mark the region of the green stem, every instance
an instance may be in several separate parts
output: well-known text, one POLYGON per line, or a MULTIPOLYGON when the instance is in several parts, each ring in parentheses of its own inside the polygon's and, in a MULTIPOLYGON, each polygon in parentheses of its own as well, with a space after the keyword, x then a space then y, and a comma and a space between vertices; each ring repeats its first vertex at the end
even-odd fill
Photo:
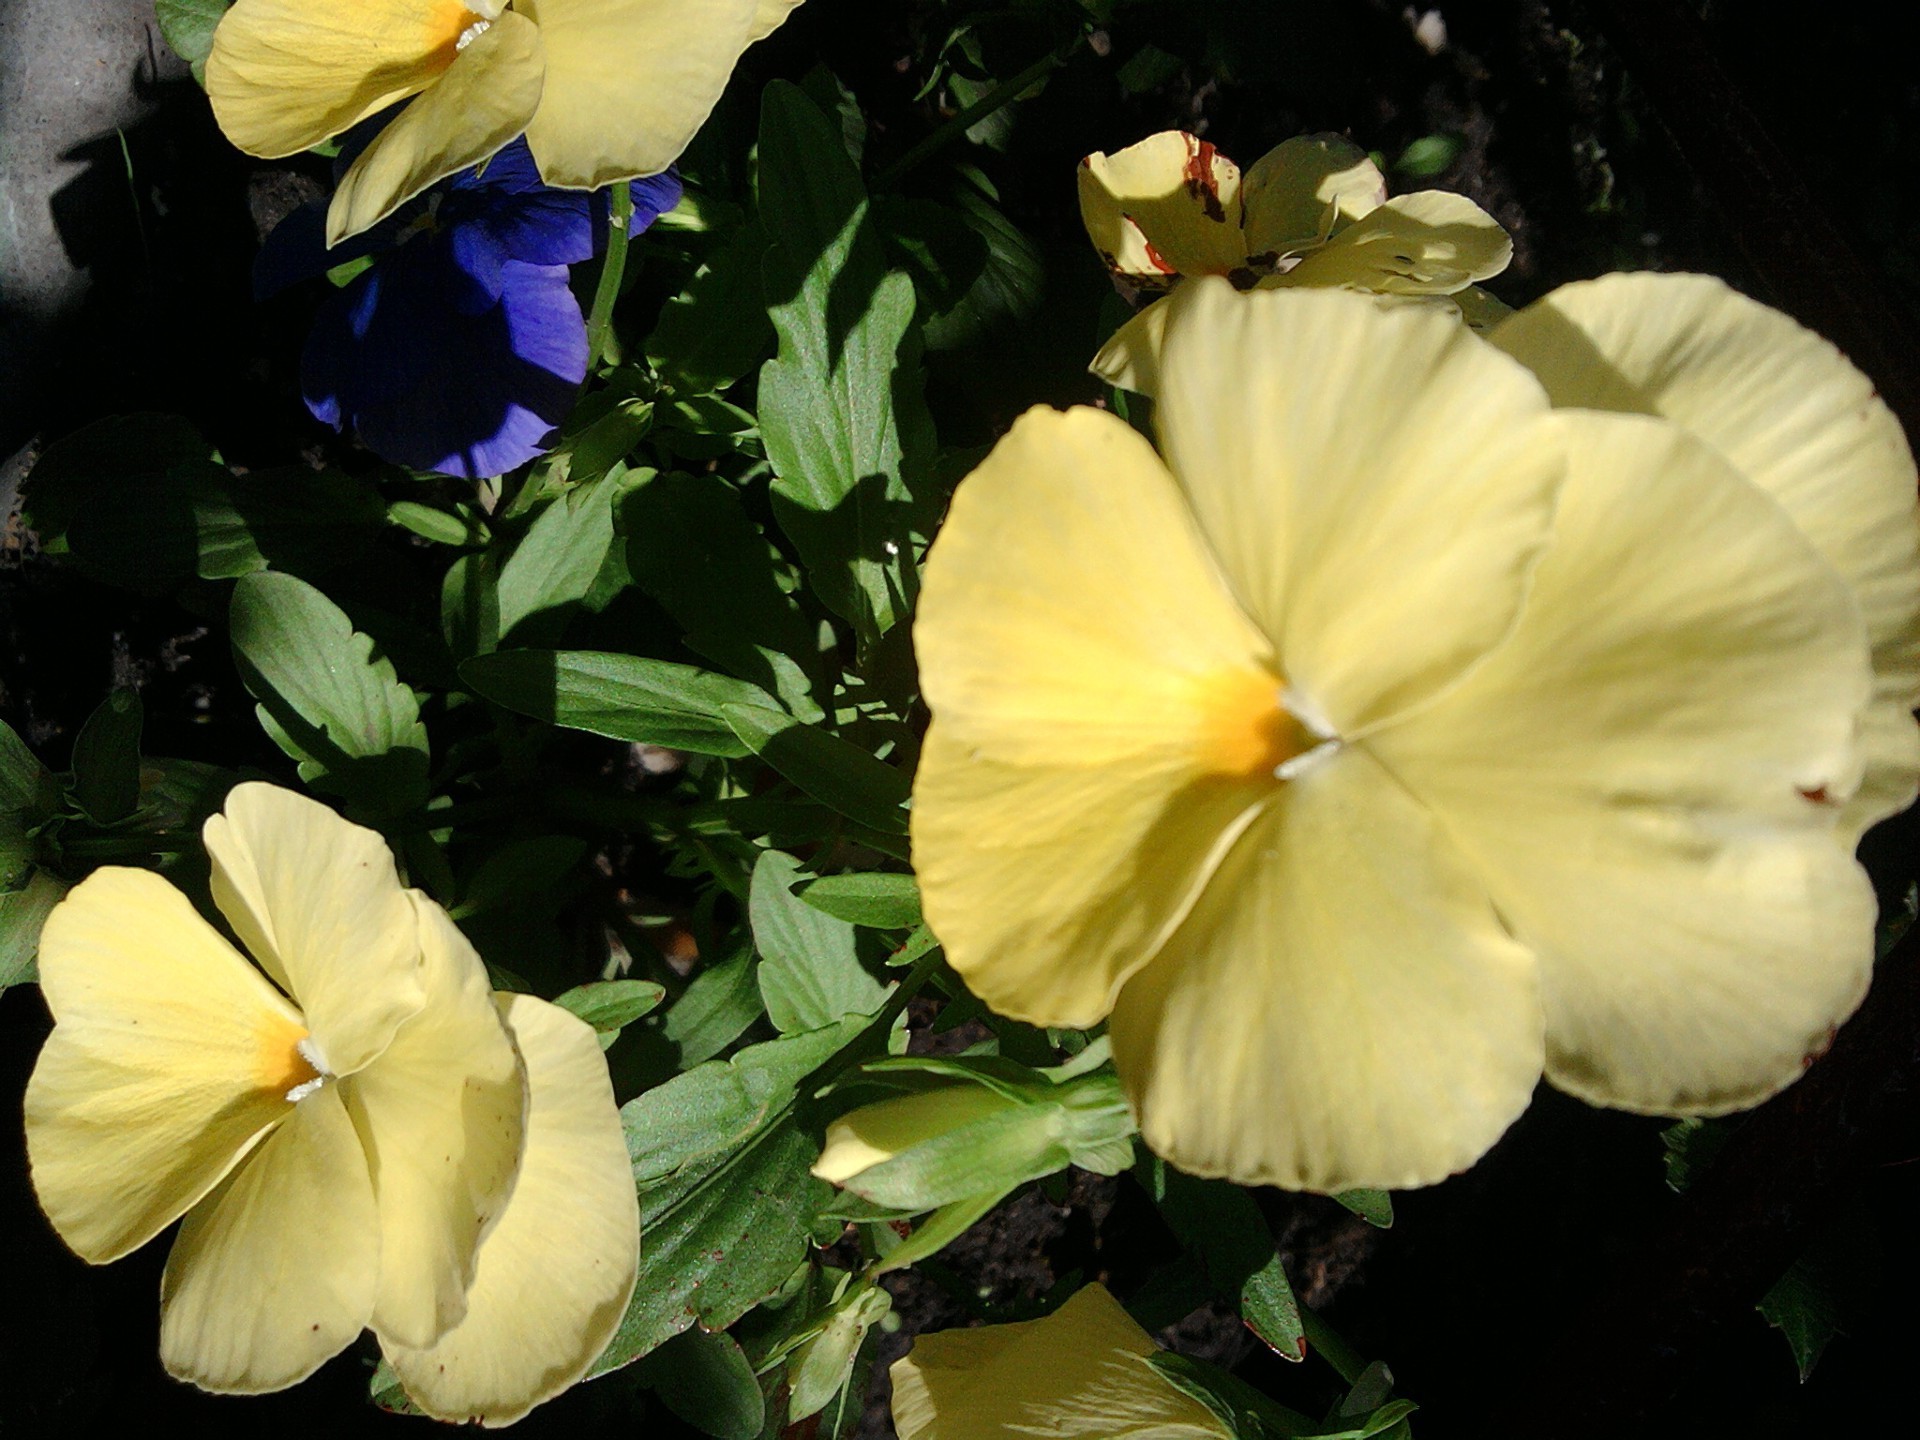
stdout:
POLYGON ((1355 1384, 1368 1365, 1367 1361, 1313 1309, 1302 1303, 1299 1309, 1303 1332, 1313 1350, 1318 1351, 1349 1386, 1355 1384))
POLYGON ((610 216, 606 256, 596 289, 588 326, 589 370, 604 353, 611 326, 613 306, 620 292, 629 242, 629 229, 633 205, 630 183, 623 180, 610 187, 610 216))
POLYGON ((1083 32, 1068 43, 1049 52, 941 124, 879 174, 874 183, 874 190, 888 190, 909 172, 979 123, 1016 99, 1052 70, 1064 64, 1083 45, 1085 37, 1083 32))

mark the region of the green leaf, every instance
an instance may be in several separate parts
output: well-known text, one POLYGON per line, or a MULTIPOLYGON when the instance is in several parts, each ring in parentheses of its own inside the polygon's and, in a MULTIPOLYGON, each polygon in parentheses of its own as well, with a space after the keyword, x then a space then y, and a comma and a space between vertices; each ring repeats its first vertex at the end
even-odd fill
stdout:
POLYGON ((888 1292, 870 1283, 856 1285, 835 1307, 820 1330, 796 1349, 788 1364, 790 1391, 788 1418, 790 1424, 818 1413, 846 1386, 860 1348, 872 1327, 890 1313, 892 1302, 888 1292))
POLYGON ((679 1048, 681 1066, 692 1067, 720 1053, 764 1014, 752 950, 744 947, 697 975, 665 1015, 661 1028, 667 1039, 679 1048))
POLYGON ((268 567, 314 573, 358 552, 385 526, 385 506, 368 486, 335 472, 290 465, 236 476, 212 458, 211 447, 177 417, 137 415, 99 421, 49 448, 28 480, 28 510, 43 542, 104 583, 147 593, 161 593, 195 576, 208 580, 235 578, 268 567))
POLYGON ((143 720, 142 708, 136 691, 118 688, 91 713, 75 740, 72 759, 74 800, 93 822, 108 826, 132 816, 140 800, 140 744, 143 720))
POLYGON ((905 834, 908 822, 906 808, 912 782, 899 770, 849 742, 765 705, 723 704, 720 712, 739 740, 807 794, 868 828, 884 833, 905 834))
POLYGON ((726 389, 760 363, 775 342, 760 275, 768 242, 765 232, 756 224, 744 227, 696 271, 686 290, 666 305, 645 347, 646 358, 667 385, 682 394, 715 393, 726 389))
POLYGON ((702 754, 737 758, 753 752, 729 724, 728 711, 741 707, 760 707, 777 714, 773 697, 749 683, 690 666, 633 656, 583 651, 513 650, 475 657, 460 665, 461 678, 481 695, 509 709, 555 724, 632 742, 655 744, 702 754))
POLYGON ((984 261, 957 300, 928 319, 924 340, 930 350, 952 349, 985 341, 995 329, 1026 319, 1038 309, 1045 286, 1045 265, 1037 246, 1005 216, 999 206, 997 193, 983 174, 972 167, 961 168, 953 192, 956 219, 984 248, 984 261))
POLYGON ((599 1035, 603 1049, 607 1048, 625 1026, 651 1012, 665 996, 665 987, 653 982, 627 979, 615 979, 578 986, 555 997, 552 1003, 572 1013, 592 1026, 599 1035))
POLYGON ((849 1021, 747 1047, 727 1061, 710 1061, 683 1072, 626 1104, 621 1112, 636 1182, 644 1185, 669 1176, 711 1155, 740 1145, 792 1104, 799 1081, 859 1034, 862 1025, 849 1021))
POLYGON ((759 180, 761 222, 774 241, 765 258, 766 293, 780 351, 761 371, 758 399, 763 436, 776 476, 773 495, 776 516, 801 553, 812 586, 829 607, 852 623, 863 644, 870 644, 905 614, 913 595, 911 473, 931 435, 921 395, 912 279, 889 269, 879 237, 868 222, 865 189, 836 129, 798 87, 775 81, 763 95, 759 180))
POLYGON ((683 628, 688 646, 734 674, 778 696, 799 717, 812 721, 822 717, 812 696, 820 669, 817 627, 806 620, 792 596, 779 583, 777 554, 748 515, 736 488, 717 475, 668 474, 657 477, 626 496, 621 508, 629 570, 636 582, 683 628))
POLYGON ((728 1327, 785 1283, 806 1254, 817 1200, 826 1188, 809 1174, 818 1144, 793 1121, 792 1108, 798 1083, 862 1033, 865 1022, 856 1018, 826 1030, 750 1047, 723 1066, 714 1061, 632 1101, 621 1111, 630 1146, 651 1178, 639 1183, 644 1245, 641 1273, 632 1302, 612 1342, 595 1367, 597 1374, 630 1363, 696 1323, 710 1331, 728 1327), (743 1092, 718 1111, 703 1110, 719 1092, 709 1079, 691 1082, 693 1075, 732 1068, 743 1092), (667 1169, 676 1152, 681 1162, 667 1169))
POLYGON ((813 908, 791 893, 801 869, 792 857, 771 849, 762 853, 754 867, 748 913, 755 944, 760 954, 759 983, 771 1022, 784 1033, 814 1030, 851 1015, 870 1016, 884 1004, 887 987, 867 972, 857 958, 853 925, 813 908))
POLYGON ((1287 1360, 1302 1360, 1308 1347, 1298 1305, 1279 1259, 1275 1244, 1257 1205, 1245 1191, 1224 1181, 1199 1179, 1165 1166, 1157 1166, 1157 1199, 1164 1217, 1181 1241, 1202 1262, 1209 1285, 1221 1297, 1237 1301, 1248 1327, 1274 1352, 1287 1360))
POLYGON ((1333 1197, 1337 1202, 1375 1227, 1385 1229, 1393 1225, 1394 1216, 1391 1196, 1389 1192, 1382 1190, 1355 1190, 1337 1194, 1333 1197))
POLYGON ((501 570, 498 586, 499 628, 502 638, 511 638, 517 627, 537 628, 542 637, 557 636, 568 617, 588 600, 614 543, 613 505, 623 489, 618 482, 604 479, 545 506, 501 570))
POLYGON ((411 500, 402 500, 389 503, 386 514, 392 522, 433 543, 456 547, 485 544, 488 538, 488 529, 475 511, 461 516, 439 506, 411 500))
POLYGON ((391 663, 375 654, 371 638, 354 630, 347 616, 315 588, 287 574, 262 572, 242 578, 235 587, 230 614, 232 645, 242 679, 259 704, 258 713, 270 736, 298 763, 301 777, 373 814, 402 814, 425 803, 429 743, 412 690, 398 682, 391 663))
POLYGON ((18 817, 28 825, 36 824, 48 818, 60 802, 60 783, 10 726, 0 720, 0 814, 18 817))
MULTIPOLYGON (((994 1208, 1005 1196, 990 1190, 938 1208, 892 1249, 885 1252, 875 1274, 908 1267, 932 1256, 968 1230, 994 1208)), ((888 1235, 897 1234, 890 1225, 882 1225, 888 1235)))
POLYGON ((44 871, 37 871, 20 890, 0 894, 0 991, 17 984, 35 981, 37 949, 41 930, 48 915, 70 888, 62 881, 44 871))
POLYGON ((498 647, 500 630, 496 551, 489 549, 464 553, 451 564, 443 581, 441 595, 442 635, 449 649, 458 660, 491 653, 498 647))
POLYGON ((647 1359, 643 1379, 676 1415, 697 1429, 720 1440, 758 1440, 766 1420, 764 1394, 750 1364, 739 1345, 726 1333, 710 1333, 695 1327, 666 1342, 647 1359))
POLYGON ((1417 138, 1409 144, 1391 168, 1398 175, 1418 179, 1426 179, 1438 175, 1452 165, 1464 147, 1464 141, 1457 135, 1436 133, 1417 138))
POLYGON ((911 874, 868 873, 831 876, 815 880, 801 889, 799 898, 824 913, 858 926, 883 929, 911 929, 922 924, 917 882, 911 874))
POLYGON ((205 86, 204 67, 212 47, 214 31, 228 8, 230 0, 155 0, 154 10, 163 36, 171 48, 190 65, 195 80, 205 86))

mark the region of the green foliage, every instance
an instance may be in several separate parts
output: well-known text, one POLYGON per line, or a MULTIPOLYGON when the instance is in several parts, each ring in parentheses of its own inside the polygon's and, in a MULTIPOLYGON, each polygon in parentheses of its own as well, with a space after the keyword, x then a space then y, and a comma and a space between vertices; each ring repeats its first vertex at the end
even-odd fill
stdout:
POLYGON ((759 183, 762 223, 773 240, 764 260, 765 291, 780 350, 760 376, 760 417, 773 469, 775 513, 800 552, 813 587, 827 606, 852 625, 868 647, 905 615, 917 585, 913 563, 914 489, 923 474, 931 427, 919 397, 914 287, 906 275, 889 269, 860 176, 834 126, 799 88, 775 83, 763 99, 759 183))
POLYGON ((260 723, 283 751, 298 762, 300 777, 346 800, 367 815, 392 815, 420 806, 426 798, 428 742, 416 698, 366 635, 355 631, 349 618, 316 588, 290 575, 264 572, 243 578, 234 589, 230 619, 233 650, 242 679, 257 701, 260 723))
POLYGON ((171 48, 183 59, 189 62, 195 80, 204 84, 204 67, 212 46, 214 30, 229 7, 230 0, 155 0, 155 14, 163 36, 171 48))

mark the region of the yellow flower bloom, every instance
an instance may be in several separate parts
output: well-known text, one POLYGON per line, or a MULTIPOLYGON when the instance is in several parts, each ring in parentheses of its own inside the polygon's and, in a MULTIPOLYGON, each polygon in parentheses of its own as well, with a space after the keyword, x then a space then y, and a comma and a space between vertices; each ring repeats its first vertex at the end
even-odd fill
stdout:
POLYGON ((1115 1062, 1149 1145, 1190 1172, 1320 1191, 1428 1184, 1473 1162, 1523 1109, 1539 1076, 1597 1103, 1654 1113, 1709 1114, 1749 1105, 1792 1081, 1864 994, 1872 961, 1873 893, 1850 851, 1861 823, 1912 796, 1920 761, 1912 718, 1894 713, 1914 691, 1915 469, 1894 425, 1839 354, 1753 306, 1690 350, 1691 321, 1665 321, 1699 282, 1655 276, 1561 292, 1499 334, 1563 373, 1546 381, 1438 313, 1334 290, 1239 294, 1211 279, 1174 296, 1157 411, 1160 451, 1104 411, 1029 411, 961 487, 928 562, 915 639, 933 719, 914 790, 913 837, 926 917, 971 988, 1000 1012, 1045 1025, 1109 1024, 1115 1062), (1595 352, 1609 345, 1650 367, 1632 392, 1595 352), (1549 406, 1579 384, 1626 415, 1549 406), (1584 324, 1584 347, 1528 339, 1547 324, 1584 324), (1727 386, 1778 401, 1770 415, 1727 386))
POLYGON ((611 1337, 637 1273, 638 1217, 618 1116, 596 1037, 580 1020, 528 996, 491 996, 483 963, 440 907, 401 886, 381 837, 286 789, 246 783, 205 826, 215 903, 260 967, 249 964, 168 882, 145 870, 105 867, 77 886, 47 920, 40 951, 42 987, 56 1023, 26 1090, 26 1126, 33 1185, 54 1228, 82 1259, 103 1264, 135 1250, 184 1215, 163 1277, 161 1351, 169 1372, 211 1391, 275 1391, 303 1379, 370 1326, 416 1402, 439 1417, 504 1425, 577 1380, 611 1337))
MULTIPOLYGON (((1513 250, 1505 230, 1473 202, 1452 192, 1424 191, 1388 199, 1384 178, 1363 150, 1338 135, 1295 136, 1268 153, 1244 174, 1209 143, 1182 131, 1163 131, 1114 154, 1089 154, 1077 170, 1082 221, 1102 259, 1117 278, 1136 289, 1165 292, 1184 276, 1223 275, 1238 288, 1342 287, 1404 297, 1456 297, 1457 311, 1477 327, 1499 317, 1505 307, 1473 284, 1505 270, 1513 250)), ((1155 301, 1118 330, 1089 367, 1119 387, 1151 394, 1167 310, 1155 301)))
POLYGON ((918 1335, 911 1352, 891 1367, 893 1417, 900 1440, 999 1440, 1011 1434, 1086 1440, 1232 1440, 1233 1431, 1207 1407, 1162 1376, 1146 1362, 1158 1347, 1101 1285, 1086 1285, 1050 1316, 1034 1321, 918 1335))
POLYGON ((328 211, 328 244, 365 229, 438 180, 485 159, 524 131, 546 184, 587 189, 662 171, 680 154, 716 103, 743 50, 778 26, 801 0, 355 0, 315 5, 312 0, 237 0, 217 27, 205 79, 219 125, 238 148, 272 158, 305 150, 402 100, 415 97, 347 169, 328 211))

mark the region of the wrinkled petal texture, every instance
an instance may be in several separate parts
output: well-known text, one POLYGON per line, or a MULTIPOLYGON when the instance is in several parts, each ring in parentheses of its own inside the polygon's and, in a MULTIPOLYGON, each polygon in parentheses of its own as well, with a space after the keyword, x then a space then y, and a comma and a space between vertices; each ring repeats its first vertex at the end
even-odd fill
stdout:
POLYGON ((1245 247, 1256 264, 1267 264, 1322 244, 1335 232, 1365 217, 1387 200, 1385 179, 1364 150, 1343 137, 1329 133, 1292 137, 1262 157, 1245 174, 1240 191, 1245 214, 1245 247))
POLYGON ((302 151, 430 85, 455 62, 460 35, 482 17, 474 12, 499 6, 478 0, 471 8, 460 0, 356 0, 349 4, 293 0, 237 0, 217 26, 205 71, 207 88, 219 126, 237 147, 273 159, 302 151))
POLYGON ((149 872, 110 866, 95 872, 49 914, 39 945, 40 985, 56 1022, 26 1089, 26 1133, 33 1183, 42 1208, 66 1243, 91 1264, 112 1261, 140 1246, 203 1198, 264 1135, 293 1112, 285 1093, 309 1075, 294 1049, 307 1030, 301 1016, 166 881, 149 872))
POLYGON ((1059 1310, 1041 1320, 920 1334, 910 1352, 891 1367, 893 1417, 900 1440, 996 1440, 1015 1435, 1101 1440, 1228 1440, 1233 1432, 1200 1402, 1184 1393, 1145 1363, 1157 1347, 1102 1286, 1093 1283, 1076 1292, 1059 1310))
POLYGON ((933 719, 916 778, 911 837, 926 917, 970 987, 1001 1013, 1045 1024, 1089 1025, 1107 1013, 1117 986, 1153 953, 1271 779, 1221 773, 1239 758, 1230 720, 1244 698, 1278 697, 1268 644, 1235 605, 1201 544, 1176 488, 1146 441, 1113 415, 1085 409, 1029 411, 962 486, 929 558, 914 638, 933 719))
POLYGON ((484 964, 444 910, 416 892, 410 897, 418 914, 426 1006, 397 1032, 390 1046, 345 1086, 349 1108, 363 1142, 377 1197, 383 1261, 372 1326, 385 1342, 427 1346, 461 1320, 480 1244, 507 1204, 522 1146, 526 1091, 524 1071, 494 1004, 484 964))
POLYGON ((252 781, 235 787, 204 829, 214 900, 235 932, 269 975, 298 1002, 329 1074, 350 1075, 385 1050, 396 1032, 423 1005, 417 925, 386 843, 377 833, 344 820, 326 806, 279 786, 252 781))
POLYGON ((387 124, 342 176, 329 207, 327 237, 329 245, 369 228, 437 181, 493 155, 524 131, 541 100, 546 65, 540 30, 524 16, 508 10, 463 48, 437 81, 387 124))
POLYGON ((1504 270, 1512 259, 1512 240, 1498 223, 1470 200, 1450 192, 1426 191, 1392 198, 1306 256, 1294 268, 1260 282, 1271 287, 1345 287, 1389 295, 1452 294, 1504 270))
POLYGON ((639 1215, 626 1147, 602 1051, 590 1026, 554 1006, 525 995, 495 997, 525 1061, 531 1092, 524 1156, 511 1202, 482 1245, 465 1319, 429 1348, 410 1348, 382 1340, 387 1358, 415 1403, 438 1418, 505 1426, 580 1379, 609 1342, 631 1298, 639 1260, 639 1215))
POLYGON ((1113 154, 1093 153, 1083 159, 1076 173, 1081 214, 1091 240, 1110 270, 1136 285, 1162 289, 1177 276, 1226 275, 1246 267, 1247 253, 1241 228, 1240 174, 1237 167, 1209 143, 1182 131, 1163 131, 1113 154))
POLYGON ((1547 398, 1531 375, 1442 314, 1340 291, 1261 291, 1240 295, 1222 281, 1187 284, 1172 298, 1157 417, 1164 456, 1188 496, 1207 543, 1247 611, 1274 643, 1288 683, 1347 738, 1440 690, 1504 636, 1519 609, 1528 573, 1549 532, 1554 500, 1565 470, 1564 440, 1549 422, 1547 398))
POLYGON ((527 128, 527 139, 547 184, 572 188, 595 188, 621 179, 660 173, 677 158, 716 104, 741 53, 772 16, 762 18, 757 0, 519 0, 518 9, 539 26, 547 57, 548 84, 540 106, 527 128))
POLYGON ((1784 507, 1817 549, 1853 587, 1871 637, 1877 682, 1875 703, 1866 718, 1867 773, 1843 820, 1849 843, 1874 822, 1911 804, 1920 772, 1920 734, 1910 714, 1920 697, 1920 531, 1914 463, 1901 428, 1867 379, 1825 340, 1708 276, 1616 275, 1563 287, 1498 327, 1493 341, 1538 373, 1556 404, 1663 416, 1703 438, 1784 507))
POLYGON ((1360 747, 1350 747, 1288 783, 1207 885, 1186 921, 1149 966, 1123 988, 1110 1023, 1116 1066, 1134 1104, 1144 1138, 1155 1151, 1192 1173, 1322 1192, 1431 1184, 1477 1160, 1527 1105, 1542 1070, 1542 1016, 1534 958, 1499 923, 1479 878, 1435 819, 1360 747))
POLYGON ((373 1194, 359 1140, 335 1085, 329 1084, 299 1102, 293 1115, 185 1219, 170 1254, 162 1283, 161 1358, 169 1373, 207 1389, 227 1393, 259 1393, 282 1389, 305 1378, 359 1335, 371 1312, 381 1255, 373 1194))
POLYGON ((1778 508, 1707 447, 1672 426, 1641 418, 1568 411, 1574 461, 1552 545, 1536 572, 1533 595, 1511 639, 1445 697, 1367 743, 1460 841, 1513 931, 1539 953, 1547 1012, 1548 1072, 1556 1084, 1596 1103, 1664 1113, 1710 1113, 1749 1105, 1789 1083, 1864 995, 1873 956, 1874 895, 1862 871, 1832 838, 1837 811, 1860 771, 1853 731, 1869 687, 1865 634, 1846 586, 1778 508))

